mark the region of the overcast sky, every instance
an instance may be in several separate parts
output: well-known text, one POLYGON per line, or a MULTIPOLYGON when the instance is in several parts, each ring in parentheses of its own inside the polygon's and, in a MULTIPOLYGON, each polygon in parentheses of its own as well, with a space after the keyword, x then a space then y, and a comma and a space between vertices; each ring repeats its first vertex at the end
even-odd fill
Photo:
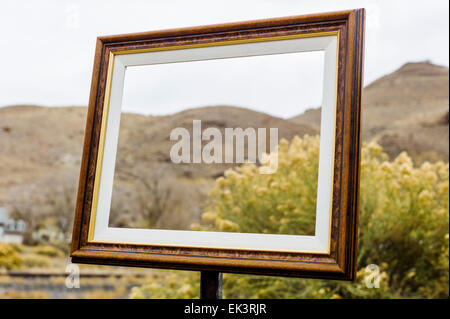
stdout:
MULTIPOLYGON (((367 9, 365 64, 365 80, 366 84, 398 68, 406 62, 429 60, 434 64, 449 66, 449 2, 445 0, 411 1, 401 0, 384 1, 280 0, 276 1, 254 0, 203 1, 199 0, 179 1, 130 1, 56 0, 38 1, 2 0, 0 4, 0 55, 2 64, 0 80, 0 106, 19 104, 33 104, 51 106, 88 105, 89 92, 96 36, 220 23, 349 9, 363 7, 367 9)), ((127 107, 134 112, 161 114, 173 112, 180 108, 225 102, 207 98, 189 100, 181 92, 191 92, 199 84, 194 81, 186 81, 179 95, 187 103, 183 105, 166 94, 168 79, 145 81, 149 73, 143 71, 141 75, 131 72, 126 76, 126 93, 124 102, 129 101, 127 107), (150 111, 145 101, 150 99, 152 103, 150 111), (141 92, 155 92, 150 97, 141 92)), ((318 105, 319 82, 311 75, 310 85, 301 104, 295 105, 281 99, 282 93, 276 89, 276 83, 262 83, 256 89, 264 92, 265 85, 272 87, 273 103, 267 94, 254 94, 251 101, 247 100, 243 90, 235 89, 249 84, 247 78, 235 79, 232 104, 241 102, 248 107, 259 105, 261 111, 273 110, 276 103, 285 105, 275 115, 286 117, 300 113, 306 108, 318 105)), ((216 92, 221 81, 204 81, 203 92, 216 92)), ((310 75, 312 65, 321 66, 307 59, 297 67, 310 75)), ((198 68, 199 74, 207 70, 209 66, 198 68)))

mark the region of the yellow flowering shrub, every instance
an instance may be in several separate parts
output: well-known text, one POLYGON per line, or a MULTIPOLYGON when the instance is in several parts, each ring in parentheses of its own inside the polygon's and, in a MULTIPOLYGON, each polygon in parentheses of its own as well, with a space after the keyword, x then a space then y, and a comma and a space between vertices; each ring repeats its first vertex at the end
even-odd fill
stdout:
POLYGON ((449 165, 439 162, 433 164, 426 162, 419 167, 414 167, 412 159, 404 152, 392 161, 388 161, 380 146, 373 142, 363 148, 362 171, 361 177, 359 265, 387 263, 387 271, 390 277, 389 283, 392 287, 392 292, 402 296, 433 297, 448 297, 449 274, 448 261, 449 203, 449 165))
POLYGON ((19 268, 21 266, 23 262, 13 244, 0 243, 0 269, 7 269, 7 270, 19 268))
MULTIPOLYGON (((449 298, 449 165, 442 162, 425 163, 417 167, 405 152, 391 161, 376 142, 362 146, 358 265, 357 281, 351 282, 225 274, 223 284, 223 294, 225 298, 449 298), (365 268, 372 263, 379 267, 378 279, 379 288, 367 288, 367 282, 372 274, 365 268)), ((195 225, 195 229, 210 229, 221 231, 258 232, 292 234, 310 234, 314 232, 317 179, 317 166, 319 143, 318 137, 306 137, 302 139, 296 137, 289 143, 283 140, 278 148, 279 167, 274 175, 262 175, 253 164, 246 164, 226 172, 224 177, 217 179, 215 188, 211 192, 209 205, 203 216, 206 226, 195 225)), ((179 272, 176 289, 172 289, 163 281, 155 285, 136 288, 135 293, 140 292, 140 296, 153 298, 164 290, 166 295, 175 298, 198 295, 198 273, 179 272), (192 288, 186 295, 186 284, 192 288)))
POLYGON ((255 233, 306 235, 314 235, 315 227, 315 214, 317 191, 318 161, 319 155, 319 136, 306 136, 302 139, 295 137, 290 144, 287 140, 282 139, 278 146, 278 167, 275 174, 260 174, 258 166, 251 164, 247 164, 226 171, 223 177, 218 178, 215 186, 210 193, 210 203, 202 217, 203 221, 211 225, 205 229, 212 229, 220 231, 229 231, 255 233))

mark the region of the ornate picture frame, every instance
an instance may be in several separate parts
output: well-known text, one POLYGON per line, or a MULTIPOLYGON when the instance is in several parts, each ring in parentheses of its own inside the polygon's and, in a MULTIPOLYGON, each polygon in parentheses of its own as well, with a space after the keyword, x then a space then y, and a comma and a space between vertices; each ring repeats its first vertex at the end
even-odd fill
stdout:
POLYGON ((99 37, 96 48, 74 224, 71 252, 72 262, 112 265, 224 272, 348 280, 354 280, 356 272, 357 237, 361 134, 360 125, 365 13, 363 9, 178 29, 99 37), (315 236, 277 235, 143 229, 120 229, 108 226, 108 221, 120 118, 120 111, 125 69, 130 66, 271 54, 309 51, 320 50, 325 51, 320 159, 316 225, 315 236))

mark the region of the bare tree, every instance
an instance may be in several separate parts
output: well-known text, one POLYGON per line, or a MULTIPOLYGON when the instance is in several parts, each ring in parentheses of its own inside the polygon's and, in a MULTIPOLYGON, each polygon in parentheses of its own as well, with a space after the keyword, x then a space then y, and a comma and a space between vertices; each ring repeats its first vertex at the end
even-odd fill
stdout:
POLYGON ((145 227, 151 228, 155 228, 159 226, 161 218, 166 214, 178 209, 181 202, 181 193, 178 187, 176 179, 166 165, 157 164, 146 170, 137 172, 131 171, 121 171, 121 176, 125 178, 132 179, 139 184, 136 187, 136 196, 138 210, 145 227))

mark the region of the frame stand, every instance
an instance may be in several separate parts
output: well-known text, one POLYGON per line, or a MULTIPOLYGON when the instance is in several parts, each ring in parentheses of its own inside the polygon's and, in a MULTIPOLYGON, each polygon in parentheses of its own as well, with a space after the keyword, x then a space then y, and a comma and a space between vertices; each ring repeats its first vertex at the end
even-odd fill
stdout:
POLYGON ((222 278, 223 276, 221 272, 211 271, 201 271, 200 295, 200 299, 209 300, 222 299, 222 278))

